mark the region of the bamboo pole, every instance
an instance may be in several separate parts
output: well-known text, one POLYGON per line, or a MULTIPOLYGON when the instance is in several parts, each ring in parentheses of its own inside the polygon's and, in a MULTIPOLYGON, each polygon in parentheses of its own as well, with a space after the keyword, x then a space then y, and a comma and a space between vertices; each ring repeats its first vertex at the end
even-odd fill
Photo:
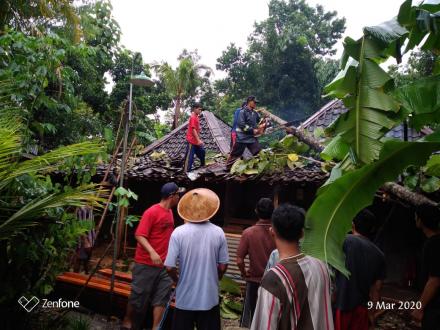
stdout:
MULTIPOLYGON (((103 222, 105 218, 108 211, 108 207, 114 195, 116 188, 117 187, 113 187, 108 197, 107 202, 105 206, 99 222, 97 227, 96 228, 96 237, 98 237, 98 235, 103 224, 103 222)), ((136 139, 136 137, 134 137, 132 141, 128 152, 126 156, 127 161, 128 159, 128 158, 134 146, 136 139)), ((119 181, 121 173, 119 173, 116 178, 117 181, 119 181)))

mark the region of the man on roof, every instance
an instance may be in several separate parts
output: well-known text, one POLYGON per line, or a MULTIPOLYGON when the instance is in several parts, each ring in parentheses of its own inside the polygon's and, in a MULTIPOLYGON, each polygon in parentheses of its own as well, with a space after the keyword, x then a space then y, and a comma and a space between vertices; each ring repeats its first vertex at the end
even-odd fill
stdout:
POLYGON ((190 172, 194 161, 194 154, 199 158, 201 166, 205 166, 205 151, 204 144, 201 138, 200 133, 200 125, 199 116, 203 109, 201 104, 196 102, 192 104, 191 111, 191 115, 189 121, 188 128, 186 136, 187 144, 186 154, 184 164, 184 172, 190 172))
POLYGON ((265 128, 265 124, 260 124, 260 117, 255 109, 258 102, 255 96, 249 96, 246 100, 246 105, 239 111, 237 121, 237 126, 236 130, 237 134, 237 138, 235 143, 232 148, 231 152, 227 161, 227 168, 231 167, 235 160, 242 156, 246 148, 248 148, 252 155, 257 155, 260 151, 262 149, 258 141, 257 137, 263 133, 265 128))
POLYGON ((246 102, 243 102, 241 106, 239 107, 234 111, 233 120, 231 131, 231 139, 230 150, 232 150, 235 144, 237 136, 237 126, 239 114, 242 109, 246 106, 246 102))

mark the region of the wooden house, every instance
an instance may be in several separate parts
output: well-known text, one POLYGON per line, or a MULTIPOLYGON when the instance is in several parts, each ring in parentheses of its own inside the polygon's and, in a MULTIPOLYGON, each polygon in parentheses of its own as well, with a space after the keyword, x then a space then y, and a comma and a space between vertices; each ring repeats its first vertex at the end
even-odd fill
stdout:
MULTIPOLYGON (((230 150, 230 126, 208 111, 203 111, 200 117, 201 131, 201 136, 208 154, 216 154, 224 156, 201 169, 197 169, 198 165, 198 159, 195 164, 197 176, 196 180, 191 180, 183 170, 183 161, 185 156, 187 123, 180 126, 142 151, 128 167, 127 173, 128 187, 139 195, 139 201, 133 211, 137 214, 141 214, 143 210, 159 200, 159 191, 162 184, 172 181, 189 189, 200 187, 210 188, 218 194, 221 200, 221 207, 213 222, 224 227, 225 231, 236 232, 240 233, 244 227, 251 225, 256 221, 254 210, 257 200, 262 197, 268 197, 279 203, 288 201, 307 208, 312 202, 317 189, 326 179, 328 174, 313 166, 264 175, 240 176, 230 174, 225 165, 225 160, 230 150), (152 159, 155 153, 166 153, 166 159, 156 160, 152 159)), ((244 156, 249 157, 250 153, 244 156)))

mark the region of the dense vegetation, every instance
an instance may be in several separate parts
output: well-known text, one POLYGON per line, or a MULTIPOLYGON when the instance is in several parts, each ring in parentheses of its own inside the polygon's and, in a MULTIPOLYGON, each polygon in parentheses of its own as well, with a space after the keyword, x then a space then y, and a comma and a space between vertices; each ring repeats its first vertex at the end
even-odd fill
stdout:
MULTIPOLYGON (((153 64, 145 64, 141 55, 120 45, 121 29, 113 17, 110 0, 91 1, 52 0, 3 1, 0 19, 0 306, 17 328, 26 326, 28 320, 14 308, 20 295, 45 295, 51 292, 56 274, 66 268, 66 260, 80 237, 91 226, 76 220, 74 208, 85 205, 100 207, 104 192, 90 183, 97 164, 108 159, 121 137, 121 119, 126 109, 130 74, 155 74, 155 86, 132 89, 135 115, 131 124, 130 139, 136 138, 135 151, 147 145, 184 121, 191 101, 201 100, 206 107, 230 123, 233 111, 247 95, 256 94, 262 101, 262 105, 287 120, 303 120, 327 100, 321 97, 323 93, 343 100, 349 112, 334 123, 327 133, 331 138, 320 157, 336 163, 329 181, 321 190, 307 216, 309 228, 304 246, 307 250, 343 271, 340 245, 353 215, 362 207, 369 204, 374 193, 385 181, 393 181, 404 169, 407 184, 429 192, 440 188, 439 170, 440 158, 437 154, 424 166, 432 151, 439 149, 438 133, 434 133, 424 141, 408 142, 384 141, 385 132, 405 121, 418 129, 428 124, 435 129, 440 121, 439 88, 439 1, 426 1, 418 6, 412 6, 410 0, 404 2, 397 18, 380 26, 366 28, 361 40, 345 39, 342 63, 330 57, 335 54, 334 46, 345 30, 345 20, 319 6, 311 7, 303 0, 270 0, 268 19, 255 24, 246 49, 230 44, 218 57, 216 69, 226 71, 226 78, 214 82, 211 78, 212 68, 206 67, 196 51, 182 50, 176 69, 159 59, 153 64), (412 54, 407 64, 393 66, 387 74, 379 65, 388 57, 401 58, 400 49, 407 53, 418 45, 422 47, 412 54), (167 123, 160 123, 156 114, 157 110, 168 110, 167 123), (110 76, 112 80, 111 92, 106 91, 110 76), (62 178, 54 176, 54 172, 62 170, 62 178)), ((283 158, 269 152, 260 154, 260 162, 238 163, 233 168, 238 173, 254 173, 268 169, 288 166, 292 168, 303 166, 301 152, 308 147, 295 138, 289 137, 272 145, 284 154, 283 158)))
MULTIPOLYGON (((325 89, 328 94, 342 100, 349 111, 341 116, 328 128, 327 132, 332 138, 321 154, 323 158, 338 161, 328 181, 319 191, 317 197, 307 213, 307 228, 303 246, 307 253, 323 259, 341 271, 345 271, 342 244, 346 234, 350 229, 352 220, 359 211, 372 203, 375 192, 388 181, 394 181, 408 166, 423 167, 425 175, 431 176, 431 186, 437 184, 438 190, 438 155, 431 156, 433 152, 440 149, 440 142, 438 130, 415 142, 399 141, 385 138, 385 134, 394 127, 408 121, 413 127, 420 128, 428 125, 435 129, 439 122, 440 100, 439 96, 440 86, 439 59, 434 55, 440 53, 440 18, 438 14, 440 7, 440 1, 425 1, 418 5, 413 6, 411 0, 405 0, 396 17, 377 26, 365 27, 361 38, 357 40, 347 37, 344 42, 344 53, 341 60, 341 71, 325 89), (413 67, 410 72, 403 75, 395 70, 391 71, 397 79, 396 83, 391 76, 381 68, 380 64, 389 58, 395 58, 399 63, 403 54, 417 46, 427 53, 422 56, 427 59, 424 64, 417 63, 418 69, 413 67)), ((407 65, 411 68, 411 62, 407 65)))
POLYGON ((320 105, 320 91, 336 72, 337 63, 325 57, 334 53, 333 46, 344 31, 344 19, 338 19, 335 12, 325 12, 321 6, 313 8, 301 0, 283 1, 271 0, 269 19, 256 24, 246 51, 232 45, 219 57, 217 69, 226 71, 227 77, 219 82, 211 79, 212 68, 206 67, 196 51, 184 50, 178 55, 179 65, 175 68, 159 59, 153 64, 145 64, 141 55, 120 45, 121 29, 113 17, 110 1, 34 0, 28 1, 4 1, 0 15, 0 254, 0 305, 11 323, 4 327, 29 327, 28 317, 15 308, 17 299, 22 295, 43 297, 53 290, 55 275, 67 268, 69 257, 76 246, 80 235, 90 229, 90 223, 79 222, 75 216, 75 208, 86 205, 99 208, 106 192, 90 183, 97 165, 107 160, 122 136, 121 121, 127 108, 130 75, 143 73, 157 77, 153 87, 133 88, 134 118, 131 124, 130 139, 136 138, 134 150, 139 150, 185 120, 191 102, 197 99, 229 123, 232 112, 248 94, 258 94, 265 105, 288 118, 304 118, 320 105), (158 109, 168 110, 167 123, 161 123, 155 114, 158 109), (108 91, 109 77, 112 89, 108 91))

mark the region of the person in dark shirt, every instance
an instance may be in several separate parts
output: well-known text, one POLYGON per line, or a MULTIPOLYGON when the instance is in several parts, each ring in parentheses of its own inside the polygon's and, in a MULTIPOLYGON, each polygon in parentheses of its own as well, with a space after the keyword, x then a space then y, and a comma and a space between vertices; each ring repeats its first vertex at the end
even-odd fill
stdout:
POLYGON ((376 218, 371 212, 365 209, 358 213, 353 221, 352 228, 352 234, 347 235, 343 245, 343 249, 346 257, 345 265, 350 274, 348 278, 344 275, 338 272, 336 275, 336 284, 335 293, 336 303, 335 330, 369 330, 369 324, 374 322, 373 314, 374 310, 370 310, 370 315, 367 306, 367 302, 372 301, 374 305, 379 300, 382 281, 385 277, 385 258, 383 252, 368 238, 373 236, 376 225, 376 218))
POLYGON ((233 146, 227 161, 227 168, 231 167, 235 160, 242 156, 247 147, 253 156, 257 155, 260 151, 262 149, 258 141, 257 137, 263 133, 265 128, 265 124, 260 124, 260 117, 255 109, 258 102, 255 96, 249 96, 246 100, 246 105, 238 112, 236 132, 237 136, 236 141, 233 146))
POLYGON ((230 150, 232 150, 236 141, 237 135, 237 131, 236 133, 237 127, 238 119, 240 111, 246 106, 246 102, 243 102, 241 106, 234 111, 233 120, 231 130, 231 137, 230 150))
POLYGON ((240 327, 250 327, 255 309, 257 300, 257 293, 270 254, 275 248, 275 242, 270 232, 271 224, 271 218, 274 207, 272 200, 268 198, 261 198, 257 203, 255 211, 259 220, 256 224, 243 231, 237 251, 237 264, 240 270, 242 278, 246 280, 246 293, 244 302, 244 306, 240 322, 240 327), (246 269, 244 260, 247 255, 249 256, 249 269, 246 269))
POLYGON ((421 229, 427 238, 423 248, 422 257, 422 266, 421 270, 425 285, 420 300, 422 308, 413 310, 412 317, 418 321, 422 321, 422 330, 438 330, 440 327, 440 259, 439 255, 440 251, 440 230, 439 226, 440 220, 440 210, 435 206, 425 204, 418 207, 416 211, 416 226, 421 229))

